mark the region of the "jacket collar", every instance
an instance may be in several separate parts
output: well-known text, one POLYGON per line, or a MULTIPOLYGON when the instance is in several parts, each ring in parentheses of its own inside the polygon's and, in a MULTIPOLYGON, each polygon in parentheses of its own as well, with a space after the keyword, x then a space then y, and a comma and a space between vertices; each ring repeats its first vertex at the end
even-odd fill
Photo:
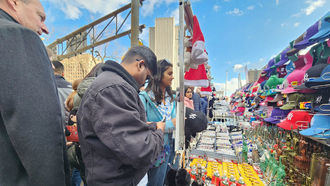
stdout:
POLYGON ((6 12, 0 8, 0 19, 5 19, 9 21, 15 22, 19 24, 15 19, 6 12))
POLYGON ((139 93, 139 86, 135 79, 118 63, 114 61, 109 60, 107 61, 106 61, 102 68, 103 71, 111 71, 119 75, 120 76, 127 82, 132 86, 133 86, 135 90, 139 93))

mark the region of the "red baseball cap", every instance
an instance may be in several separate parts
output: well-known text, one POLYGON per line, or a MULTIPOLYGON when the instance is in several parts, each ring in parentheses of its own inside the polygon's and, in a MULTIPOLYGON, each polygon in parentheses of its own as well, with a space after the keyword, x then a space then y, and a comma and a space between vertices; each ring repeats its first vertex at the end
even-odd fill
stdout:
POLYGON ((313 117, 309 112, 300 110, 293 110, 287 115, 286 119, 279 123, 278 126, 286 130, 291 130, 291 128, 294 130, 299 128, 300 130, 302 129, 306 129, 308 128, 312 118, 313 117))

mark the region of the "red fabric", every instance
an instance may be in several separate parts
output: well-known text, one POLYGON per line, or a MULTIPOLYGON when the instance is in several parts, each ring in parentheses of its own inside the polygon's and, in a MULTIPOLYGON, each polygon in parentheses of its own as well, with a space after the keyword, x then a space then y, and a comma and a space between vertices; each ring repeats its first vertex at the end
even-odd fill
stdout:
POLYGON ((308 126, 313 116, 306 111, 296 110, 292 110, 288 115, 285 120, 284 120, 280 123, 277 125, 280 127, 287 130, 291 130, 291 128, 294 130, 299 128, 300 130, 308 128, 308 126))
POLYGON ((75 125, 71 125, 73 126, 66 126, 66 127, 70 132, 70 136, 65 137, 67 138, 67 141, 74 142, 79 142, 78 134, 77 130, 77 126, 75 125))
POLYGON ((205 40, 199 24, 199 22, 196 16, 194 16, 193 19, 194 24, 193 27, 193 33, 192 44, 195 45, 193 44, 197 41, 204 41, 205 43, 205 40))
POLYGON ((201 91, 210 92, 212 92, 212 90, 210 86, 209 86, 205 88, 203 87, 202 86, 201 91))
POLYGON ((200 64, 197 69, 191 69, 187 72, 186 72, 184 77, 185 81, 185 85, 194 86, 206 87, 209 86, 209 82, 207 76, 204 64, 200 64))

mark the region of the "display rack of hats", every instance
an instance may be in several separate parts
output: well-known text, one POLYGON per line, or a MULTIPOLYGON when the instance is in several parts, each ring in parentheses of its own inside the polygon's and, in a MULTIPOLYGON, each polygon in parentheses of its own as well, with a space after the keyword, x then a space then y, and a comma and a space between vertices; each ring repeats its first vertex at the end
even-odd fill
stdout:
POLYGON ((319 139, 326 144, 330 144, 325 139, 330 139, 330 56, 330 11, 327 14, 306 30, 307 31, 295 40, 278 55, 270 60, 267 65, 263 70, 259 78, 256 82, 245 85, 231 96, 231 112, 238 116, 244 116, 250 119, 251 123, 265 122, 274 124, 286 130, 300 130, 302 135, 309 136, 313 139, 319 139), (313 120, 313 116, 316 116, 313 120))
MULTIPOLYGON (((262 155, 264 150, 275 156, 276 161, 269 162, 269 156, 264 170, 273 174, 279 166, 279 155, 283 158, 281 161, 285 166, 285 183, 291 184, 314 185, 324 184, 324 175, 323 179, 315 177, 325 174, 330 155, 330 56, 330 11, 327 14, 306 30, 307 31, 295 40, 278 55, 269 61, 267 65, 263 69, 260 76, 256 82, 245 85, 231 96, 231 112, 238 116, 244 116, 245 120, 250 122, 252 128, 245 131, 254 131, 253 143, 255 146, 258 141, 262 141, 262 146, 257 146, 262 155), (315 174, 315 162, 310 162, 314 155, 318 157, 314 160, 321 162, 324 169, 319 174, 315 174)), ((268 176, 269 183, 274 183, 275 175, 268 176)), ((330 180, 330 173, 327 174, 330 180)))

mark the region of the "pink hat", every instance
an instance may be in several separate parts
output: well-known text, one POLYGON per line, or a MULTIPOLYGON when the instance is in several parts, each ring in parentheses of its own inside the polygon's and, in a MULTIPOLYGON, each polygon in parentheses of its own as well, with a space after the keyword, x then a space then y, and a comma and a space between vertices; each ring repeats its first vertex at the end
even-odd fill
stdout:
POLYGON ((274 97, 270 96, 267 96, 265 100, 265 102, 268 102, 274 100, 274 97))
POLYGON ((296 88, 295 90, 294 88, 302 84, 303 83, 305 74, 308 69, 311 68, 313 61, 313 59, 309 52, 307 54, 303 56, 303 58, 302 59, 299 55, 299 59, 297 61, 303 60, 305 65, 299 66, 299 68, 296 68, 293 72, 288 75, 287 79, 288 83, 288 87, 283 90, 282 93, 283 94, 287 94, 295 92, 297 92, 296 88))

